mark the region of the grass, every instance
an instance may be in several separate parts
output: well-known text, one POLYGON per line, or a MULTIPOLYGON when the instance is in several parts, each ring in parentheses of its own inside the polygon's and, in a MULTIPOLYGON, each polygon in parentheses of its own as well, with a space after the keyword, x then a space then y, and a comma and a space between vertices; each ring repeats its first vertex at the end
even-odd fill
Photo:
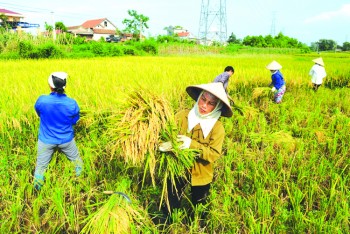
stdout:
MULTIPOLYGON (((118 130, 119 116, 111 123, 111 118, 125 110, 124 100, 136 90, 152 94, 153 100, 161 99, 169 103, 172 112, 192 106, 193 102, 184 91, 187 85, 210 82, 228 65, 235 66, 235 73, 230 82, 229 93, 235 102, 233 118, 223 120, 226 133, 224 146, 225 154, 216 162, 215 175, 211 190, 210 217, 206 229, 208 233, 349 233, 349 163, 350 97, 348 84, 350 79, 349 57, 322 53, 328 76, 318 92, 312 92, 308 72, 313 64, 311 60, 320 55, 289 55, 240 54, 232 56, 184 56, 101 58, 78 60, 37 60, 1 61, 3 81, 0 91, 0 207, 1 233, 66 233, 95 232, 99 226, 101 232, 121 230, 124 226, 119 224, 115 214, 126 214, 127 232, 138 233, 197 233, 198 223, 186 223, 186 210, 179 210, 172 225, 164 227, 156 222, 163 194, 164 174, 155 173, 154 182, 145 175, 145 167, 112 155, 109 146, 117 142, 106 132, 118 130), (36 155, 38 120, 33 107, 38 96, 49 92, 47 78, 51 71, 65 70, 69 75, 66 94, 76 99, 82 110, 82 117, 76 128, 76 140, 85 164, 82 178, 75 178, 72 164, 61 154, 55 154, 45 175, 46 181, 41 193, 35 193, 32 186, 36 155), (265 89, 270 83, 270 73, 264 66, 275 59, 283 66, 282 70, 287 83, 287 90, 281 105, 274 104, 269 95, 254 95, 254 90, 265 89), (129 206, 120 196, 103 194, 105 190, 125 192, 131 198, 133 206, 129 206), (103 226, 104 220, 110 222, 111 226, 103 226)), ((171 137, 172 129, 163 136, 159 133, 160 137, 171 137)), ((159 160, 166 156, 155 152, 159 160)), ((157 166, 156 172, 165 172, 157 166)), ((122 148, 116 146, 116 152, 122 148)))

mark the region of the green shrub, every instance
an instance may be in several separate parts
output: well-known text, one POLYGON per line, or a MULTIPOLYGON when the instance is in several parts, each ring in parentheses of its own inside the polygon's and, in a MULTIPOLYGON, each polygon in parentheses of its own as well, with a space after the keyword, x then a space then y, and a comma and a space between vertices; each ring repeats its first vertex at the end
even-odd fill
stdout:
POLYGON ((121 47, 121 46, 113 44, 108 44, 111 45, 107 47, 109 50, 109 55, 112 56, 123 56, 124 54, 124 52, 122 48, 121 47))
POLYGON ((94 54, 101 56, 105 54, 104 49, 103 43, 93 42, 91 42, 91 49, 94 54))
POLYGON ((38 47, 39 58, 59 58, 63 57, 63 53, 60 49, 60 48, 51 43, 47 43, 47 44, 42 45, 38 47))
POLYGON ((157 53, 158 55, 158 47, 155 41, 151 40, 147 40, 141 43, 140 44, 142 50, 150 54, 156 55, 157 53))
POLYGON ((242 46, 243 45, 237 44, 231 44, 227 45, 225 48, 224 46, 223 52, 226 53, 235 53, 239 51, 240 48, 241 50, 242 46))
POLYGON ((125 45, 121 48, 123 49, 123 53, 126 55, 140 55, 140 53, 135 46, 129 45, 125 45))
POLYGON ((85 37, 77 36, 75 38, 74 36, 73 44, 80 45, 80 44, 84 44, 86 42, 86 38, 85 37))
POLYGON ((20 41, 19 44, 19 55, 24 58, 30 58, 29 54, 32 53, 32 52, 34 48, 33 44, 29 41, 20 41))
POLYGON ((18 52, 8 52, 4 53, 1 53, 0 55, 0 59, 5 59, 9 60, 14 59, 19 59, 21 58, 18 52))

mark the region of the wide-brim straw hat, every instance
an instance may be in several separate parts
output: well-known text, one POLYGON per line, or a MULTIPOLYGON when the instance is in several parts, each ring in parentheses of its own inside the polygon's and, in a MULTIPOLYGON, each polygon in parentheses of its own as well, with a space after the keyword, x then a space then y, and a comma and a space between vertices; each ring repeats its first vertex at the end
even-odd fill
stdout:
POLYGON ((265 67, 269 70, 279 70, 283 67, 276 61, 273 61, 265 67))
POLYGON ((231 117, 233 114, 228 98, 223 85, 221 82, 217 82, 213 83, 204 84, 196 85, 192 85, 187 87, 186 90, 190 97, 196 101, 203 90, 208 92, 215 96, 222 101, 224 105, 223 106, 221 112, 221 116, 226 117, 231 117))
POLYGON ((322 66, 324 66, 324 63, 322 58, 320 57, 321 58, 317 58, 311 61, 313 61, 313 62, 318 64, 322 66))

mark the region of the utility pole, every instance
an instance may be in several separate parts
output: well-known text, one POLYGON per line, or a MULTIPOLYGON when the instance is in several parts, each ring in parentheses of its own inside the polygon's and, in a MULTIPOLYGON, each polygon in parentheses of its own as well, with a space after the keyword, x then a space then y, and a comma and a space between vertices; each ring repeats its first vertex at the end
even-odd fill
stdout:
POLYGON ((52 19, 53 29, 53 39, 55 42, 56 38, 56 32, 54 18, 54 12, 51 12, 52 19))
POLYGON ((142 22, 143 22, 141 18, 140 21, 140 28, 139 39, 141 43, 142 37, 142 22))
POLYGON ((272 14, 273 19, 272 17, 271 32, 271 36, 274 37, 275 37, 276 33, 275 35, 276 21, 276 11, 273 11, 272 14))

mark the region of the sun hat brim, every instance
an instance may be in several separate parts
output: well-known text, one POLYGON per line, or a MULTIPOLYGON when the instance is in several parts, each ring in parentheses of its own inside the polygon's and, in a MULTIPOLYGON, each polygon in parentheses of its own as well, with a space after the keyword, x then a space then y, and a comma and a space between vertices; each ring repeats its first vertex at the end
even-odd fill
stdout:
POLYGON ((220 82, 217 82, 213 83, 204 84, 196 85, 187 86, 186 91, 191 98, 196 101, 203 90, 208 92, 212 94, 222 101, 224 105, 223 106, 221 112, 221 116, 226 117, 231 117, 233 114, 228 98, 222 83, 220 82))
POLYGON ((317 58, 311 61, 313 61, 313 62, 318 64, 322 66, 324 66, 324 63, 322 58, 320 57, 321 58, 317 58))
POLYGON ((278 63, 279 62, 273 61, 265 67, 269 70, 279 70, 283 67, 278 63))

